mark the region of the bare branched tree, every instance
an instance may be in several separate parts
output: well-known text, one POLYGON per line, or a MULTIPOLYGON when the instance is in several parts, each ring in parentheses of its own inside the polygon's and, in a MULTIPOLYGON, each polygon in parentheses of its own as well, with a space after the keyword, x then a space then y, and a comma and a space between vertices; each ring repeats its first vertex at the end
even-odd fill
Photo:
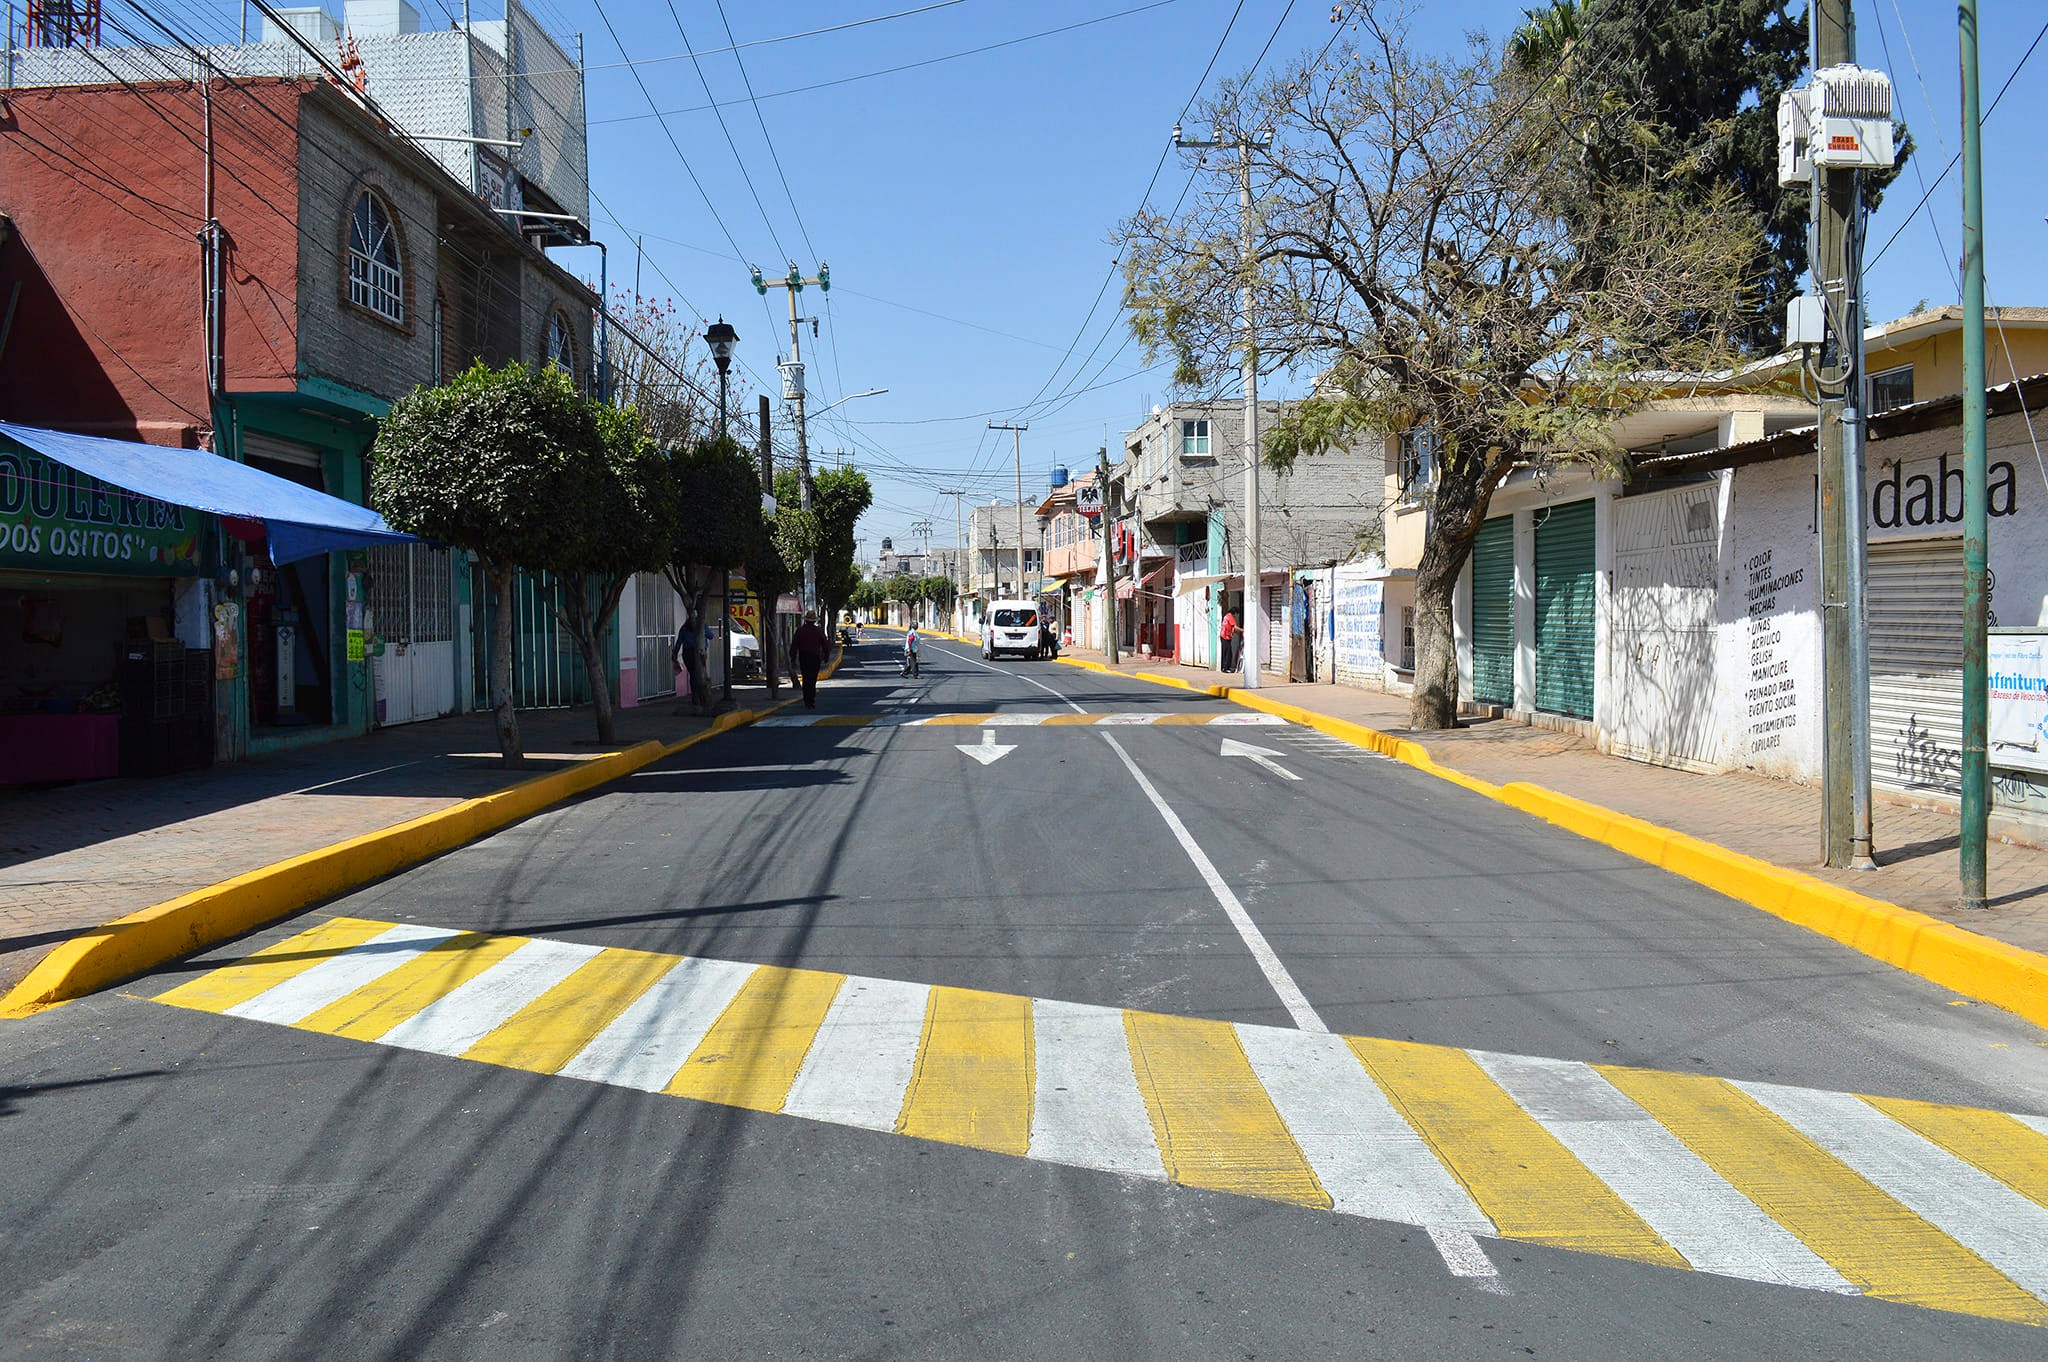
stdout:
POLYGON ((716 376, 707 347, 698 342, 693 319, 683 315, 672 301, 621 294, 614 297, 610 343, 611 394, 614 404, 638 411, 644 429, 659 450, 677 450, 717 433, 716 376))
POLYGON ((1371 436, 1427 427, 1436 449, 1428 536, 1417 574, 1417 657, 1411 723, 1433 729, 1454 724, 1459 691, 1452 624, 1453 591, 1494 491, 1514 467, 1550 459, 1616 464, 1612 419, 1655 395, 1674 370, 1696 373, 1732 362, 1731 333, 1757 246, 1754 224, 1726 196, 1693 194, 1681 203, 1649 187, 1588 182, 1573 131, 1583 121, 1567 84, 1514 71, 1481 35, 1452 57, 1420 54, 1408 47, 1400 17, 1359 6, 1352 38, 1252 85, 1228 84, 1206 110, 1219 140, 1245 139, 1256 203, 1251 255, 1241 251, 1236 148, 1209 152, 1207 192, 1177 217, 1143 211, 1120 226, 1133 331, 1152 354, 1172 354, 1179 385, 1196 388, 1240 362, 1240 287, 1254 281, 1259 365, 1312 375, 1314 391, 1267 434, 1263 455, 1274 468, 1371 436))

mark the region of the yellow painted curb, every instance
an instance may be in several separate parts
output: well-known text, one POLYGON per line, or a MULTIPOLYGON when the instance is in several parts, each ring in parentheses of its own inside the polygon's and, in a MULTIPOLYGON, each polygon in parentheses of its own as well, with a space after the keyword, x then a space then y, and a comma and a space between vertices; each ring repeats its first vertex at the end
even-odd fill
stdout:
MULTIPOLYGON (((1277 715, 1382 754, 1677 875, 1966 996, 2004 1008, 2037 1025, 2048 1027, 2048 958, 1943 921, 1720 846, 1526 781, 1495 785, 1439 764, 1422 744, 1239 688, 1213 687, 1208 690, 1246 708, 1277 715)), ((1146 673, 1118 673, 1160 684, 1202 689, 1180 679, 1146 673)), ((1111 668, 1078 659, 1071 664, 1109 673, 1111 668)))
POLYGON ((0 1018, 20 1018, 107 987, 473 841, 561 801, 631 773, 715 735, 762 718, 768 711, 739 710, 716 715, 708 728, 672 743, 650 741, 530 778, 495 792, 268 865, 135 912, 58 944, 0 1003, 0 1018))

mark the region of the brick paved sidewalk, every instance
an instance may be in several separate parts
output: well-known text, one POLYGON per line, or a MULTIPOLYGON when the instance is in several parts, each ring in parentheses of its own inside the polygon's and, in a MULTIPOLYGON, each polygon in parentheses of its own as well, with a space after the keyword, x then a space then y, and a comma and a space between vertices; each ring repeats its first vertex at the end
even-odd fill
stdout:
MULTIPOLYGON (((1955 811, 1898 804, 1879 794, 1873 813, 1879 869, 1869 872, 1837 871, 1818 866, 1821 799, 1817 788, 1746 774, 1706 775, 1664 768, 1600 753, 1583 737, 1508 721, 1473 720, 1466 728, 1445 732, 1409 731, 1407 697, 1324 683, 1280 683, 1269 677, 1262 692, 1290 704, 1421 742, 1439 763, 1491 783, 1526 781, 1923 913, 2029 950, 2048 953, 2048 851, 2000 839, 1996 827, 1988 854, 1990 909, 1967 915, 1958 907, 1958 819, 1955 811)), ((1117 670, 1167 675, 1205 686, 1231 683, 1220 671, 1126 657, 1117 670)), ((1068 656, 1106 664, 1103 654, 1069 648, 1068 656)))
MULTIPOLYGON (((706 728, 708 719, 674 714, 672 701, 619 712, 617 746, 599 745, 591 709, 526 711, 519 716, 527 764, 516 772, 501 766, 491 715, 464 715, 170 777, 112 780, 0 792, 0 995, 12 988, 58 943, 81 931, 260 867, 412 818, 650 738, 671 742, 706 728)), ((738 706, 759 709, 768 704, 765 686, 735 686, 738 706)))

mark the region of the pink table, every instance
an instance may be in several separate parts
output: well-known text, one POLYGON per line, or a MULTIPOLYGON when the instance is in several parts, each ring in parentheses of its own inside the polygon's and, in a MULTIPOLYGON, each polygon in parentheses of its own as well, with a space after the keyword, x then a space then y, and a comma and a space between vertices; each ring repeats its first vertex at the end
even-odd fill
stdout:
POLYGON ((0 784, 104 778, 119 775, 119 717, 114 715, 40 713, 21 715, 0 715, 0 784))

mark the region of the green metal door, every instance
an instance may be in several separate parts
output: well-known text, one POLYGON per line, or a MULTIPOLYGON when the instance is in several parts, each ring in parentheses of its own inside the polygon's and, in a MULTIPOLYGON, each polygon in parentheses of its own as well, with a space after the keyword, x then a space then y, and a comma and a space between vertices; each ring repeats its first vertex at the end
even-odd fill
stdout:
POLYGON ((1594 501, 1586 500, 1537 512, 1535 561, 1536 703, 1538 710, 1590 719, 1593 710, 1596 615, 1594 577, 1594 501))
POLYGON ((1472 554, 1472 592, 1471 623, 1473 696, 1479 702, 1511 706, 1514 699, 1514 650, 1513 587, 1514 569, 1513 516, 1503 516, 1486 521, 1476 537, 1472 554))

